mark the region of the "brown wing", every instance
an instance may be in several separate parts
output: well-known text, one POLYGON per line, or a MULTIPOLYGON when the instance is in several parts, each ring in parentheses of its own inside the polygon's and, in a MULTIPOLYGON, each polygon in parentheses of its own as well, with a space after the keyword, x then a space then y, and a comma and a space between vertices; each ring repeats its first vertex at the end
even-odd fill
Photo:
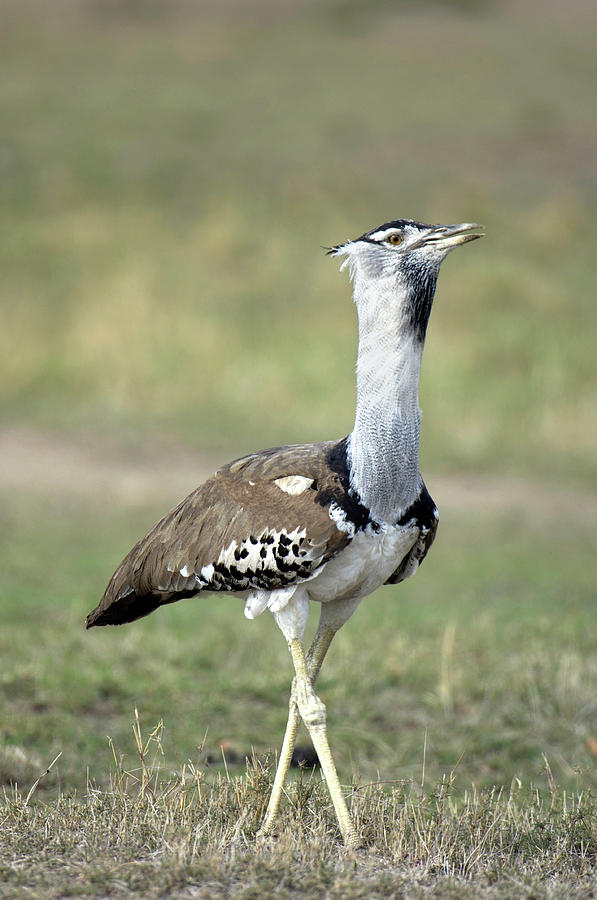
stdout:
POLYGON ((329 514, 330 504, 346 502, 347 478, 344 441, 276 448, 245 457, 223 467, 168 514, 131 550, 114 574, 99 605, 87 618, 87 626, 125 623, 149 614, 160 605, 205 591, 239 592, 254 589, 271 590, 304 580, 350 541, 350 532, 339 529, 329 514))

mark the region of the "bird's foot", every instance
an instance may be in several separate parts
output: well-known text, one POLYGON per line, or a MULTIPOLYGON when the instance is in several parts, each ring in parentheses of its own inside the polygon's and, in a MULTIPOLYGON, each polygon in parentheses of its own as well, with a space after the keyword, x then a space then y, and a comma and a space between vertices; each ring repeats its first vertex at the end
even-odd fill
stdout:
POLYGON ((264 821, 264 822, 255 835, 255 841, 257 846, 261 846, 267 841, 276 837, 277 835, 272 821, 270 822, 264 821))

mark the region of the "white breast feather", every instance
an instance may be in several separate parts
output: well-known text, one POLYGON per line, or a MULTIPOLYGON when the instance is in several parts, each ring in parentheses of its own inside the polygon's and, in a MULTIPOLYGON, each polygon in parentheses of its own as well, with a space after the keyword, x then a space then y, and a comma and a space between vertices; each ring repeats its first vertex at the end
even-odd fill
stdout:
POLYGON ((311 599, 321 602, 327 602, 350 597, 365 596, 384 584, 414 545, 419 535, 419 527, 413 526, 388 527, 378 532, 371 530, 359 531, 349 545, 323 567, 320 574, 308 584, 308 592, 311 599))
POLYGON ((367 530, 357 533, 350 544, 301 585, 293 585, 273 591, 259 590, 250 592, 245 603, 245 616, 250 619, 255 618, 268 608, 275 614, 281 613, 290 603, 298 587, 312 600, 324 603, 351 598, 363 598, 386 582, 415 544, 421 530, 414 524, 410 526, 389 527, 379 531, 367 530))
POLYGON ((338 530, 345 532, 351 537, 355 534, 355 529, 354 524, 348 519, 345 511, 338 505, 332 501, 329 506, 328 511, 329 516, 335 524, 338 530))

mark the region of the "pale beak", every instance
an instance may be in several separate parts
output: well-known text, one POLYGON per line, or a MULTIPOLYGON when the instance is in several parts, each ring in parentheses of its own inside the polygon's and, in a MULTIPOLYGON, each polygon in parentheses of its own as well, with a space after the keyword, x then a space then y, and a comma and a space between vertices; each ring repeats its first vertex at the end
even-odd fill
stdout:
POLYGON ((433 226, 414 243, 407 249, 411 250, 423 246, 431 246, 436 247, 441 250, 450 250, 458 246, 469 242, 484 236, 484 226, 474 223, 463 223, 454 225, 440 226, 433 226))

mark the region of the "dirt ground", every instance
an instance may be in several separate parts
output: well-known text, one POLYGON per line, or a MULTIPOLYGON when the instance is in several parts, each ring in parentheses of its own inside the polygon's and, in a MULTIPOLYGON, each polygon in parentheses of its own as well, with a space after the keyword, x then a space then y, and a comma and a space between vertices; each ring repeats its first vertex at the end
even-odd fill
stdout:
MULTIPOLYGON (((159 436, 150 443, 122 444, 96 436, 54 433, 23 426, 0 429, 0 490, 53 495, 67 495, 105 505, 116 505, 133 508, 155 503, 175 504, 227 459, 206 456, 159 436)), ((443 515, 458 516, 491 512, 502 518, 512 517, 531 527, 578 527, 579 520, 589 527, 597 527, 597 492, 584 491, 517 478, 464 473, 436 476, 426 473, 426 482, 443 515)))

